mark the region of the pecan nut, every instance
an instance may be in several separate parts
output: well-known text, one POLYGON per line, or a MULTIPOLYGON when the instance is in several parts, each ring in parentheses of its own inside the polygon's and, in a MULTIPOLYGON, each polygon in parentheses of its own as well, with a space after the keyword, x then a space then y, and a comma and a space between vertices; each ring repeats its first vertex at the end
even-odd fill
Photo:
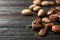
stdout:
POLYGON ((32 27, 33 31, 35 29, 39 30, 41 28, 41 24, 33 24, 32 27))
POLYGON ((42 18, 43 23, 44 22, 48 22, 47 23, 51 22, 51 20, 45 17, 46 18, 42 18))
POLYGON ((57 14, 53 14, 49 16, 49 19, 53 21, 56 21, 60 19, 60 13, 55 13, 57 14))
POLYGON ((41 23, 41 19, 40 18, 36 18, 34 21, 35 24, 40 24, 41 23))
POLYGON ((54 2, 50 2, 50 5, 54 5, 55 3, 54 2))
POLYGON ((60 6, 58 6, 54 8, 57 10, 60 10, 60 6))
POLYGON ((47 31, 46 29, 41 29, 39 33, 39 35, 43 37, 44 36, 46 35, 47 31))
POLYGON ((52 27, 52 31, 59 33, 60 33, 60 26, 59 25, 55 25, 53 26, 52 27))
POLYGON ((46 25, 45 23, 45 29, 52 28, 52 26, 55 24, 51 23, 47 23, 46 25))
POLYGON ((49 15, 54 13, 55 11, 54 7, 53 9, 52 7, 47 13, 49 15))
POLYGON ((56 0, 56 3, 59 4, 60 4, 60 0, 56 0))

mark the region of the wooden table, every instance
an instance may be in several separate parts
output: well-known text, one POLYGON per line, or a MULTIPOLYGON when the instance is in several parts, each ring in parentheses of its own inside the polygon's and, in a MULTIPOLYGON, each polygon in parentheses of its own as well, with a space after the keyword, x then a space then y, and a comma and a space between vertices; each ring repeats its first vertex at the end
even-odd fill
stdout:
MULTIPOLYGON (((31 5, 33 0, 0 0, 0 40, 60 40, 60 35, 58 34, 53 33, 52 31, 48 32, 48 35, 44 37, 36 36, 34 36, 34 31, 30 28, 26 28, 27 25, 31 24, 32 21, 37 17, 35 12, 34 11, 32 16, 24 16, 20 13, 23 9, 28 8, 29 5, 31 5)), ((51 6, 51 7, 46 8, 48 7, 41 7, 46 11, 51 8, 55 6, 51 6)), ((54 0, 49 0, 52 1, 56 1, 54 0)))

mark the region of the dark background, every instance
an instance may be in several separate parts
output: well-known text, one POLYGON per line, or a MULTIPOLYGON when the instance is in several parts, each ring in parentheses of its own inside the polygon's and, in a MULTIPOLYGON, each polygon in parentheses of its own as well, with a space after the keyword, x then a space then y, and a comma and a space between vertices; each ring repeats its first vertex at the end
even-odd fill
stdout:
MULTIPOLYGON (((38 36, 34 36, 34 31, 30 28, 26 29, 26 26, 30 24, 31 24, 31 23, 37 16, 35 12, 34 11, 32 16, 24 16, 20 13, 23 9, 28 8, 29 5, 31 5, 33 0, 0 0, 0 40, 60 40, 60 35, 58 34, 56 34, 51 31, 49 31, 47 36, 43 37, 38 36)), ((51 8, 56 6, 54 5, 55 6, 46 7, 42 7, 45 11, 49 10, 51 8)), ((52 1, 56 1, 54 0, 49 0, 52 1)))

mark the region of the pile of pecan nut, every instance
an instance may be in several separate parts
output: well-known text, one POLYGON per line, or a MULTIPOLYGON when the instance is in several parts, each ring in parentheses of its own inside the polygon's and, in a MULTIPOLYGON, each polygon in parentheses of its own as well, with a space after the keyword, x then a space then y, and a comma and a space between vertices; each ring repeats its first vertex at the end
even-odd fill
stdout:
POLYGON ((37 14, 38 17, 33 21, 32 28, 33 30, 40 30, 39 33, 40 36, 45 36, 47 34, 48 31, 48 29, 52 30, 53 32, 60 33, 60 25, 54 23, 53 22, 58 22, 59 23, 60 22, 60 12, 59 11, 60 11, 60 6, 57 6, 58 7, 52 8, 50 10, 49 9, 47 13, 41 8, 41 6, 51 6, 55 4, 59 5, 60 4, 60 0, 56 0, 56 2, 50 2, 50 1, 35 0, 33 1, 33 5, 30 5, 28 9, 24 9, 24 10, 22 10, 22 12, 21 12, 23 15, 31 15, 32 14, 32 9, 33 11, 37 11, 38 13, 37 14), (59 10, 59 11, 56 11, 56 10, 59 10), (47 15, 47 16, 44 16, 44 15, 47 15), (47 16, 49 16, 47 17, 47 16), (42 26, 44 26, 42 27, 42 26))
MULTIPOLYGON (((54 9, 60 10, 60 9, 59 5, 58 7, 54 8, 56 9, 52 8, 50 10, 49 9, 47 13, 48 17, 46 17, 40 18, 40 17, 35 19, 34 22, 34 24, 32 24, 32 29, 35 30, 40 30, 39 33, 40 36, 45 36, 47 34, 49 27, 51 31, 52 29, 53 32, 60 33, 60 25, 57 25, 52 22, 56 22, 60 23, 57 21, 60 21, 60 12, 58 12, 54 9), (45 24, 42 23, 45 22, 45 24), (42 27, 43 26, 45 27, 42 27)), ((59 4, 60 2, 59 0, 56 0, 56 3, 59 4)))
POLYGON ((51 30, 56 33, 60 33, 60 25, 52 23, 54 22, 58 22, 59 24, 60 18, 60 12, 55 12, 57 13, 51 14, 47 17, 39 18, 39 17, 34 20, 34 24, 32 24, 32 29, 35 30, 40 30, 39 33, 40 36, 45 36, 47 34, 48 30, 51 30), (42 26, 43 26, 43 27, 42 28, 42 26))

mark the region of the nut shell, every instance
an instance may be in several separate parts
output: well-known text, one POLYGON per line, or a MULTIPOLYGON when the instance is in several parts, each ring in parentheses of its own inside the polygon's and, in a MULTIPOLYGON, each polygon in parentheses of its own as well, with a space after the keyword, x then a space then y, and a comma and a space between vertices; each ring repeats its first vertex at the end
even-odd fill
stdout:
POLYGON ((39 6, 35 6, 33 9, 33 11, 38 11, 42 8, 39 6))
POLYGON ((34 5, 30 5, 29 8, 30 10, 34 10, 32 9, 37 5, 32 4, 34 5))
POLYGON ((43 6, 49 6, 50 4, 50 2, 48 1, 44 1, 40 4, 43 6))
POLYGON ((24 15, 32 15, 32 11, 28 9, 24 9, 24 11, 23 9, 21 13, 24 15))
POLYGON ((33 1, 33 4, 36 5, 40 5, 41 3, 41 1, 35 1, 37 0, 33 1))
POLYGON ((40 17, 44 15, 45 15, 45 11, 42 9, 41 8, 38 12, 38 16, 40 17))

